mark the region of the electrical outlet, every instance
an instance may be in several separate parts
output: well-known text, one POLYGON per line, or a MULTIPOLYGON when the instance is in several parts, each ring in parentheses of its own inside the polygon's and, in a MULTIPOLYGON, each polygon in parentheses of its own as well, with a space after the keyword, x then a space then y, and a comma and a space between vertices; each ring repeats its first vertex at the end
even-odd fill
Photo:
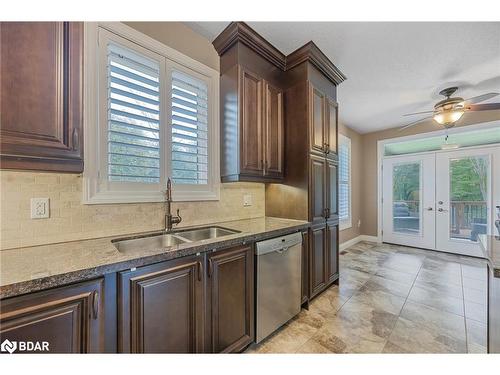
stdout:
POLYGON ((252 206, 252 195, 250 194, 245 194, 243 197, 243 206, 245 207, 252 206))
POLYGON ((31 198, 31 219, 36 219, 49 218, 49 198, 31 198))

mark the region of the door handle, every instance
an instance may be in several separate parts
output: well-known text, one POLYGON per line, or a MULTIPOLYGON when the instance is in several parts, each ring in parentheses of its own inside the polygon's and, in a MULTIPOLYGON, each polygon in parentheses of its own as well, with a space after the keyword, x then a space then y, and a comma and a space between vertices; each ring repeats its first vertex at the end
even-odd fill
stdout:
POLYGON ((449 211, 442 208, 440 208, 439 207, 438 212, 447 212, 449 211))
POLYGON ((203 266, 201 261, 199 261, 197 262, 198 270, 198 281, 201 281, 202 280, 203 266))
POLYGON ((98 318, 99 302, 99 295, 98 291, 94 291, 93 293, 92 302, 92 316, 94 320, 98 318))

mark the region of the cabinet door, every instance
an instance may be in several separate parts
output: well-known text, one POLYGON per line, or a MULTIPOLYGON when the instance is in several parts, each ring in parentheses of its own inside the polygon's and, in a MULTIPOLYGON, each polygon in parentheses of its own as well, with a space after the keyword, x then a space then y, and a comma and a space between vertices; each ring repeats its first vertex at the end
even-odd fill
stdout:
POLYGON ((276 178, 283 177, 284 134, 283 99, 283 91, 265 82, 264 87, 264 154, 265 152, 264 170, 265 176, 276 178))
POLYGON ((327 159, 326 164, 327 175, 326 182, 327 207, 328 211, 327 214, 328 218, 337 219, 338 217, 338 167, 337 162, 327 159))
POLYGON ((314 153, 324 154, 326 142, 326 128, 325 130, 326 115, 325 111, 326 109, 325 102, 326 98, 324 94, 313 86, 310 84, 309 93, 309 112, 310 122, 309 129, 310 151, 314 153))
POLYGON ((2 168, 73 172, 83 172, 82 99, 83 23, 65 22, 1 22, 0 27, 1 50, 0 55, 0 140, 2 168))
POLYGON ((144 353, 194 353, 203 351, 203 257, 188 257, 139 268, 133 271, 126 271, 119 274, 118 284, 119 290, 119 352, 144 353))
POLYGON ((327 141, 326 148, 326 152, 329 157, 335 158, 337 153, 338 133, 338 104, 333 100, 327 97, 326 101, 327 111, 325 128, 327 141))
POLYGON ((209 351, 214 353, 227 352, 237 352, 242 350, 254 340, 254 254, 252 246, 241 246, 212 254, 208 256, 208 296, 209 306, 207 312, 209 351))
POLYGON ((310 294, 312 298, 322 291, 326 286, 327 278, 326 274, 327 268, 326 248, 327 244, 326 232, 327 232, 325 223, 310 229, 310 239, 309 262, 310 294))
POLYGON ((310 221, 314 223, 324 222, 327 214, 327 201, 326 190, 327 186, 326 175, 326 160, 323 158, 310 155, 310 192, 309 190, 310 198, 310 221))
POLYGON ((241 67, 240 74, 240 130, 241 134, 240 139, 240 174, 263 176, 262 127, 262 80, 257 76, 241 67))
POLYGON ((327 252, 327 282, 330 283, 338 279, 339 275, 339 267, 338 258, 339 254, 338 249, 338 223, 337 222, 333 223, 327 223, 327 244, 326 248, 327 252))
POLYGON ((99 279, 68 286, 8 299, 1 301, 0 318, 0 335, 1 341, 7 339, 11 341, 36 341, 48 343, 48 353, 77 353, 102 352, 104 340, 104 316, 102 307, 103 303, 103 279, 99 279))
POLYGON ((308 232, 303 232, 302 235, 303 242, 302 243, 302 297, 301 302, 302 304, 306 303, 309 299, 309 237, 308 232))

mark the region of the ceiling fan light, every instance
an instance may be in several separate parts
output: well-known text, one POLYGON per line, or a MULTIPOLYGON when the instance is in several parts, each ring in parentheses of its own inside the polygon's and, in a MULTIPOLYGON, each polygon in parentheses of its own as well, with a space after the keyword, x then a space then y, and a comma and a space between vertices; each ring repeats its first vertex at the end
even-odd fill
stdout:
POLYGON ((444 111, 440 111, 434 114, 433 119, 438 123, 445 126, 453 124, 461 118, 464 113, 465 112, 461 109, 457 109, 459 110, 444 111))

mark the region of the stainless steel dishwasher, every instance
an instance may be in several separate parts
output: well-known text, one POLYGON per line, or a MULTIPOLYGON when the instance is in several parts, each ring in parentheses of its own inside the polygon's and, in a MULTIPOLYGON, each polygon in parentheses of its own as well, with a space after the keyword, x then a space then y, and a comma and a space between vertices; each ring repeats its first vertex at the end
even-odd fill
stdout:
POLYGON ((258 343, 300 312, 301 306, 301 267, 302 237, 301 233, 295 233, 286 236, 275 238, 257 243, 256 248, 257 286, 256 291, 257 295, 256 308, 256 342, 258 343))

